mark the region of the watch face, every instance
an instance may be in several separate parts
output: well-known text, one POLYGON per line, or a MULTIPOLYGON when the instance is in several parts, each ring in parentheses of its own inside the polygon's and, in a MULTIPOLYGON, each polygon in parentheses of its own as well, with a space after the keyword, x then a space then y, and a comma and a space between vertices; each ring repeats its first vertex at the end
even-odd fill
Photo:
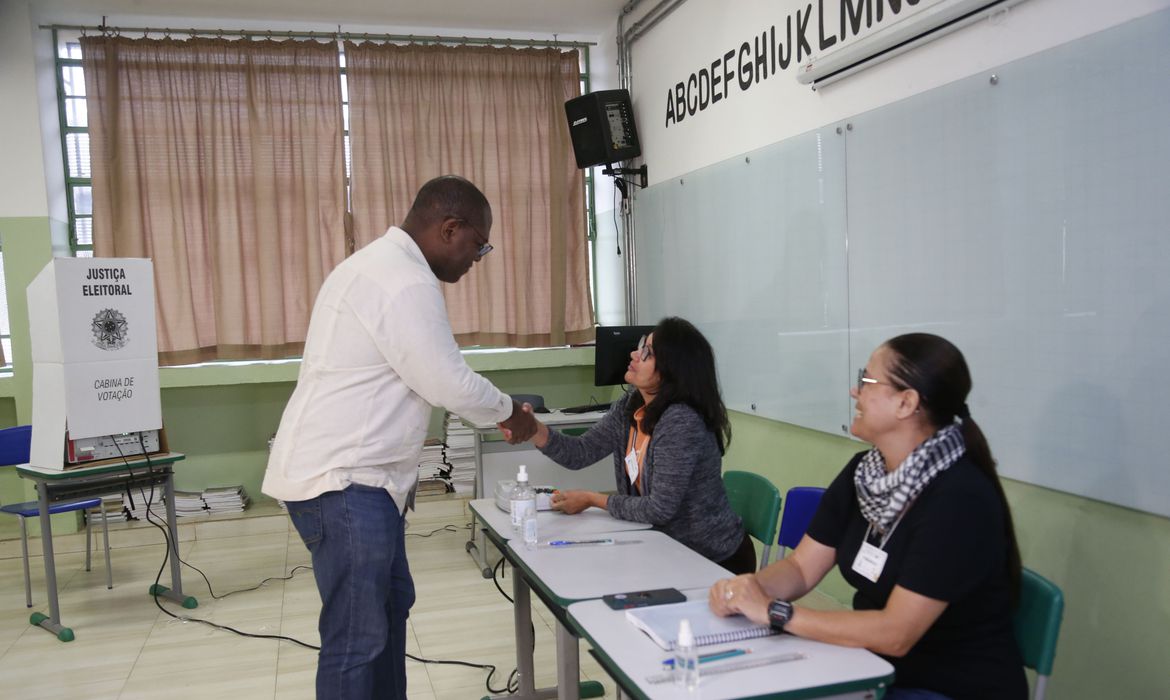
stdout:
POLYGON ((793 607, 790 602, 781 600, 773 600, 769 605, 768 610, 769 618, 771 625, 777 629, 783 629, 784 625, 791 619, 792 615, 793 607))

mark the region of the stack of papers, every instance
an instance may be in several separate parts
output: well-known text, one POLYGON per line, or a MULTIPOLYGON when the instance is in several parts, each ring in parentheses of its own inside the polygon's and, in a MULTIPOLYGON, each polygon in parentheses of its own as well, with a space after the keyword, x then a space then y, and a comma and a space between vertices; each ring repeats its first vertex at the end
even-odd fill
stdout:
POLYGON ((247 506, 250 500, 243 486, 214 487, 205 489, 202 493, 202 498, 211 514, 221 513, 242 512, 247 506))
POLYGON ((152 496, 149 487, 141 490, 135 489, 126 503, 124 508, 127 519, 147 521, 147 499, 150 499, 150 508, 151 518, 156 522, 166 522, 166 512, 162 489, 156 488, 152 496))
POLYGON ((447 412, 445 424, 444 456, 450 467, 450 480, 455 492, 459 494, 473 494, 475 487, 475 468, 474 431, 469 427, 455 414, 447 412))
POLYGON ((102 505, 98 507, 87 509, 85 516, 88 525, 100 526, 104 520, 111 523, 124 522, 127 518, 122 493, 101 496, 102 500, 102 505))
POLYGON ((203 516, 208 514, 207 505, 204 500, 201 492, 183 491, 175 491, 175 508, 176 516, 181 518, 184 517, 203 516))
POLYGON ((418 467, 418 476, 420 483, 433 480, 440 480, 449 483, 451 468, 444 455, 444 444, 442 439, 435 438, 427 440, 424 444, 418 467))

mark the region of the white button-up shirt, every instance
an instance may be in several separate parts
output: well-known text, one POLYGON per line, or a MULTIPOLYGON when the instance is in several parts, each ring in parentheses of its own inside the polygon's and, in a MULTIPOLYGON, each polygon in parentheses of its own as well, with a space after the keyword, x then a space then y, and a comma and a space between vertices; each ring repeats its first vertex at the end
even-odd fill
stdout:
POLYGON ((331 272, 317 295, 310 322, 298 383, 283 413, 261 490, 266 494, 282 500, 301 501, 356 483, 387 489, 401 512, 416 481, 418 461, 434 404, 475 422, 499 422, 511 416, 512 399, 468 367, 454 339, 439 283, 414 240, 401 228, 391 227, 386 234, 350 256, 331 272))

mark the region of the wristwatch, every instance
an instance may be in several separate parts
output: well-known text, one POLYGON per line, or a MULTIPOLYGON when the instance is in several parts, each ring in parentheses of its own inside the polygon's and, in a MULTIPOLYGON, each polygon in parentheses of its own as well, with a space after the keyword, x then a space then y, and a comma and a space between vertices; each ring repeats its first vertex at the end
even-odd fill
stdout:
POLYGON ((791 602, 779 599, 773 599, 768 606, 768 615, 770 624, 772 628, 778 631, 782 631, 787 623, 791 621, 794 613, 794 607, 791 602))

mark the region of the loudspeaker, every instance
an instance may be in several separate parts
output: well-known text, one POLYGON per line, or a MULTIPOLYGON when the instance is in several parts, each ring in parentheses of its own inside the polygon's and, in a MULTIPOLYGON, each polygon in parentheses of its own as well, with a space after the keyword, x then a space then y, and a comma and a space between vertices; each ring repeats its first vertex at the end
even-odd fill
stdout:
POLYGON ((641 152, 629 92, 624 89, 592 92, 565 102, 565 108, 577 166, 583 168, 599 165, 607 165, 639 156, 641 152))

